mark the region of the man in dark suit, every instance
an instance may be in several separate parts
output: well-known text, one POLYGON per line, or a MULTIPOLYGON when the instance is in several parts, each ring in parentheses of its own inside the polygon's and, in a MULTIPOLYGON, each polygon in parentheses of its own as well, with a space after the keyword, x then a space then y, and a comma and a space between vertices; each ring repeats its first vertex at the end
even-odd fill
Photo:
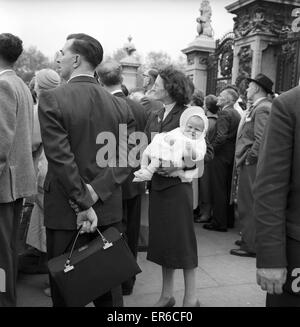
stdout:
POLYGON ((36 193, 36 180, 32 155, 33 106, 33 101, 29 89, 23 81, 18 77, 13 69, 15 63, 23 50, 22 41, 17 37, 8 33, 4 33, 0 35, 0 307, 7 306, 16 306, 16 281, 18 268, 17 261, 18 255, 17 242, 18 232, 21 216, 23 198, 31 196, 36 193))
POLYGON ((264 135, 259 156, 256 178, 254 188, 254 211, 256 219, 257 281, 263 290, 267 291, 267 306, 300 306, 300 174, 299 170, 300 164, 300 110, 299 106, 300 100, 300 87, 296 87, 274 99, 271 112, 264 135))
MULTIPOLYGON (((123 222, 125 229, 125 234, 127 238, 128 244, 134 256, 137 257, 137 252, 139 235, 141 218, 141 195, 145 193, 145 183, 132 183, 134 176, 132 171, 131 173, 122 185, 123 209, 123 222)), ((122 67, 117 61, 106 61, 99 66, 97 70, 98 75, 102 84, 106 90, 115 96, 124 99, 129 106, 136 121, 136 132, 144 132, 147 120, 147 116, 146 109, 140 104, 126 97, 121 89, 123 80, 122 73, 122 67)), ((123 295, 128 295, 132 293, 133 288, 135 281, 135 276, 132 279, 122 284, 123 295)), ((147 139, 145 138, 145 146, 147 146, 147 139)))
POLYGON ((272 104, 267 95, 272 93, 273 82, 268 77, 263 74, 259 74, 253 79, 247 79, 250 83, 247 92, 247 98, 252 104, 247 111, 240 124, 237 137, 235 156, 235 165, 239 172, 239 179, 237 197, 237 205, 239 220, 240 218, 242 239, 235 243, 241 247, 238 249, 234 249, 229 252, 233 255, 248 257, 255 257, 256 250, 255 247, 255 219, 253 213, 253 194, 252 190, 254 181, 256 176, 256 169, 261 140, 271 109, 272 104))
POLYGON ((158 71, 155 69, 152 68, 147 70, 143 73, 143 86, 145 93, 145 95, 149 95, 148 94, 152 88, 158 75, 158 71))
POLYGON ((238 95, 236 91, 232 89, 225 89, 220 94, 217 105, 221 108, 215 127, 215 134, 211 142, 214 149, 214 158, 212 162, 212 171, 213 215, 211 223, 205 224, 203 228, 214 231, 226 232, 228 227, 232 227, 233 223, 233 206, 230 205, 230 197, 231 181, 235 147, 235 143, 237 131, 240 120, 240 114, 234 109, 234 105, 238 98, 238 95))
MULTIPOLYGON (((81 246, 97 235, 88 233, 94 231, 97 225, 102 231, 111 226, 121 229, 122 211, 122 196, 121 185, 126 179, 131 170, 128 166, 127 159, 127 136, 121 143, 119 127, 123 123, 127 128, 126 132, 130 135, 134 130, 135 123, 129 108, 125 102, 113 96, 101 88, 94 77, 95 69, 102 60, 103 52, 101 44, 95 39, 85 34, 73 34, 68 36, 66 42, 57 59, 60 76, 68 82, 57 88, 41 93, 39 103, 39 115, 43 142, 46 156, 49 164, 44 186, 45 194, 44 202, 45 218, 45 225, 47 229, 47 247, 49 259, 60 255, 65 251, 73 237, 78 225, 83 225, 82 233, 77 246, 81 246), (77 207, 80 212, 76 217, 73 207, 77 207)), ((121 287, 119 286, 94 301, 96 306, 123 306, 121 287)), ((66 306, 53 280, 50 278, 51 293, 54 306, 66 306)))

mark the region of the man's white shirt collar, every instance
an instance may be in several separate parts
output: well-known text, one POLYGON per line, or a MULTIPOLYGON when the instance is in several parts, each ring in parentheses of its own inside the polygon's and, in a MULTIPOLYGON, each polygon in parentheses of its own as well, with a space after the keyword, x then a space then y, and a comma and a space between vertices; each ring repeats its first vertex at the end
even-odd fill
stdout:
POLYGON ((14 70, 10 69, 6 69, 2 71, 1 70, 0 75, 1 75, 7 72, 14 72, 14 70))
POLYGON ((117 93, 122 93, 124 92, 120 89, 118 89, 111 92, 112 96, 113 95, 117 93))
POLYGON ((82 76, 94 78, 94 76, 89 74, 80 74, 73 76, 66 82, 68 83, 73 79, 77 77, 82 76))
POLYGON ((173 103, 169 104, 168 104, 163 107, 165 107, 165 111, 163 119, 163 121, 172 110, 175 106, 176 104, 176 102, 173 103))

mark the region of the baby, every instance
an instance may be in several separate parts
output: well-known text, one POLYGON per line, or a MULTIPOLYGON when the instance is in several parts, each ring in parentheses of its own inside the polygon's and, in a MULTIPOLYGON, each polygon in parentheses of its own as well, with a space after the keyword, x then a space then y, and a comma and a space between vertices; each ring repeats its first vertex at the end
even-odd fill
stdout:
POLYGON ((179 169, 172 173, 171 172, 170 177, 179 177, 182 182, 192 182, 193 178, 199 177, 198 174, 198 168, 190 170, 182 170, 186 167, 193 167, 198 162, 204 159, 206 152, 206 144, 205 137, 208 126, 208 121, 202 108, 201 107, 193 106, 184 111, 180 118, 180 127, 173 130, 167 133, 156 134, 152 141, 147 147, 143 153, 141 161, 141 169, 134 173, 135 177, 133 181, 138 182, 147 181, 151 180, 153 175, 159 167, 167 167, 169 163, 170 163, 179 169))

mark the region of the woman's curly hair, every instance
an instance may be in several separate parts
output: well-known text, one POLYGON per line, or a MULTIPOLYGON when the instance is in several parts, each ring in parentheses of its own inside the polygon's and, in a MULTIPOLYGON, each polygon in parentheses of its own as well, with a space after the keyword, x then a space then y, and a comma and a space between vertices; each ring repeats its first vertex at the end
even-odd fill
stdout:
POLYGON ((191 99, 193 90, 192 90, 187 76, 183 72, 176 69, 172 66, 167 66, 159 71, 159 75, 163 81, 165 90, 166 90, 171 98, 179 105, 185 105, 189 103, 191 99))

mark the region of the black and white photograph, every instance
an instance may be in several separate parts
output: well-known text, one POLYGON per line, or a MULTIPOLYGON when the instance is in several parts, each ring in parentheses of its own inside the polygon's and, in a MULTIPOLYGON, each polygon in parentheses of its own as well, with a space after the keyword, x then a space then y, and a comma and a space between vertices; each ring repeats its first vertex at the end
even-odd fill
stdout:
POLYGON ((167 321, 192 326, 204 308, 261 308, 300 307, 300 0, 0 0, 0 308, 100 307, 105 325, 144 325, 157 326, 167 321))

